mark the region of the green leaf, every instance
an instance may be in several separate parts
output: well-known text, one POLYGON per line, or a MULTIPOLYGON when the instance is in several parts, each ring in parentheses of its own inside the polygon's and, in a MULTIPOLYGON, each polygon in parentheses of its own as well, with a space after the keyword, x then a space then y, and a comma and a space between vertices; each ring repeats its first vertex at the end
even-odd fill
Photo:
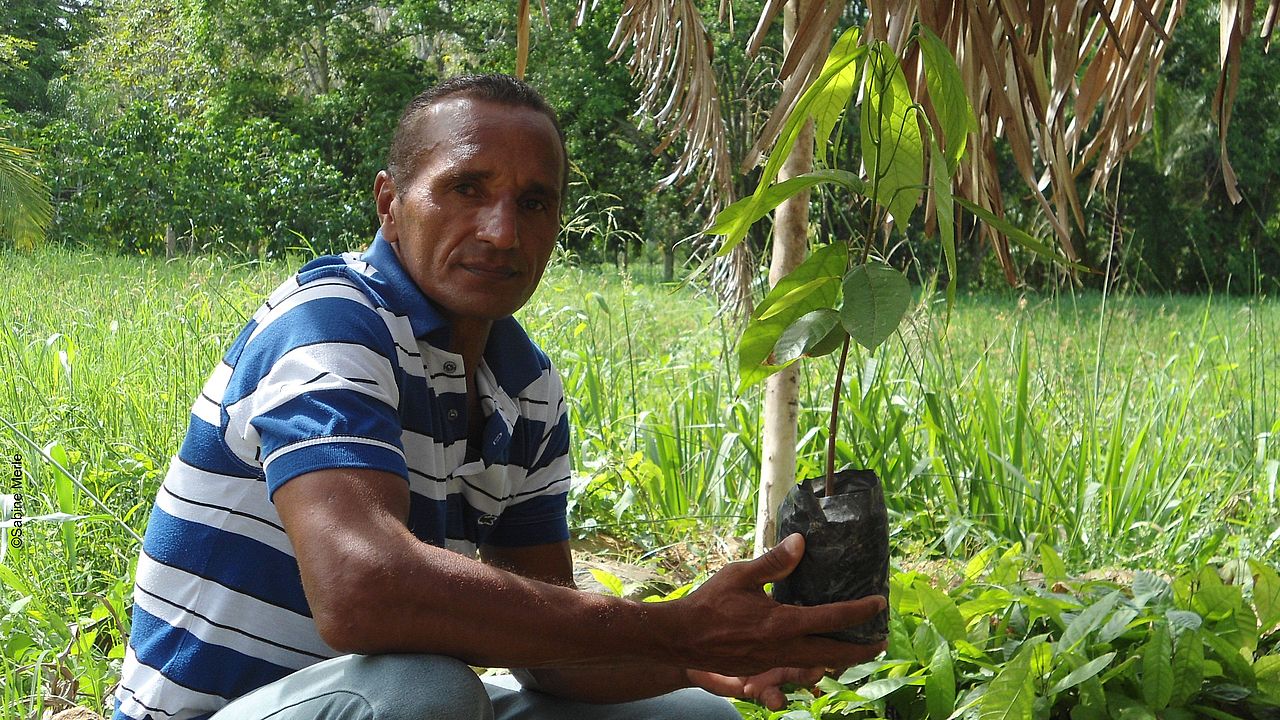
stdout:
POLYGON ((756 320, 767 320, 781 313, 798 306, 801 312, 808 313, 812 308, 804 303, 812 298, 815 292, 835 279, 831 277, 820 277, 790 289, 783 296, 778 298, 763 311, 756 314, 756 320))
POLYGON ((889 678, 876 680, 866 684, 856 690, 858 696, 869 701, 877 700, 905 686, 912 685, 921 685, 925 682, 924 678, 917 676, 907 676, 903 677, 889 678))
POLYGON ((941 154, 936 140, 930 135, 930 162, 932 170, 932 179, 933 201, 935 205, 938 235, 943 249, 948 278, 946 293, 948 313, 954 305, 958 271, 957 266, 955 239, 955 206, 951 183, 951 171, 944 167, 945 163, 939 161, 941 154))
POLYGON ((1211 622, 1223 620, 1235 614, 1243 602, 1241 591, 1238 587, 1225 585, 1215 568, 1204 566, 1197 576, 1191 603, 1193 608, 1211 622))
POLYGON ((1192 611, 1174 610, 1172 609, 1166 612, 1166 617, 1174 634, 1178 635, 1189 630, 1196 630, 1203 626, 1203 619, 1199 614, 1192 611))
POLYGON ((1104 643, 1109 643, 1128 631, 1139 614, 1137 610, 1127 606, 1120 606, 1111 616, 1098 632, 1097 641, 1104 643))
POLYGON ((823 74, 834 67, 843 66, 825 85, 815 92, 811 114, 814 119, 815 154, 819 161, 825 163, 827 158, 829 139, 841 115, 845 111, 853 96, 859 72, 856 60, 865 53, 865 48, 859 45, 860 29, 852 26, 836 42, 823 67, 823 74))
POLYGON ((918 38, 924 61, 926 86, 947 146, 947 160, 950 172, 954 173, 966 148, 968 133, 977 129, 977 122, 968 100, 958 66, 944 43, 931 31, 922 25, 918 38))
POLYGON ((1172 664, 1172 645, 1167 624, 1156 622, 1150 639, 1143 648, 1142 694, 1147 706, 1158 711, 1170 705, 1174 682, 1174 676, 1172 664))
POLYGON ((925 692, 928 717, 932 720, 947 720, 955 709, 956 693, 956 683, 950 645, 944 641, 937 646, 928 667, 928 674, 925 679, 925 692))
POLYGON ((595 568, 590 568, 590 572, 593 578, 612 595, 618 597, 623 597, 625 594, 624 583, 620 578, 606 570, 595 568))
POLYGON ((1139 607, 1144 607, 1148 601, 1161 597, 1170 590, 1167 582, 1151 573, 1140 571, 1135 576, 1132 585, 1134 603, 1139 607))
POLYGON ((958 196, 955 201, 970 212, 1008 238, 1047 260, 1069 268, 1084 272, 1090 272, 1088 267, 1070 261, 1050 247, 1046 242, 1031 235, 988 210, 976 204, 958 196))
POLYGON ((1057 651, 1062 652, 1068 652, 1074 650, 1076 645, 1084 640, 1086 636, 1102 625, 1121 598, 1121 591, 1115 591, 1082 610, 1067 626, 1057 644, 1057 651))
POLYGON ((825 353, 810 352, 816 347, 828 339, 834 329, 840 326, 838 312, 829 308, 823 308, 809 312, 802 316, 789 326, 780 336, 773 350, 773 363, 778 364, 787 363, 806 355, 820 355, 825 353))
POLYGON ((824 169, 802 174, 759 190, 754 194, 736 201, 718 213, 712 225, 704 232, 708 234, 727 236, 716 254, 722 256, 728 253, 745 235, 750 226, 762 218, 787 199, 822 182, 836 184, 860 196, 865 196, 865 186, 862 180, 853 173, 844 170, 824 169))
POLYGON ((1050 696, 1063 692, 1095 677, 1102 672, 1117 654, 1113 651, 1093 659, 1074 670, 1052 687, 1049 691, 1050 696))
POLYGON ((1039 550, 1041 561, 1041 566, 1045 584, 1051 588, 1057 583, 1065 581, 1068 577, 1065 565, 1061 557, 1051 545, 1041 544, 1039 550))
POLYGON ((917 590, 925 617, 938 631, 947 642, 952 643, 966 639, 966 627, 965 622, 954 602, 949 596, 922 580, 914 586, 917 590))
POLYGON ((844 297, 839 311, 842 324, 853 339, 868 350, 874 350, 897 329, 909 306, 911 299, 911 289, 904 275, 890 266, 877 262, 873 262, 853 268, 844 278, 843 285, 844 297))
POLYGON ((1108 693, 1108 708, 1110 716, 1116 720, 1157 720, 1156 716, 1151 710, 1135 700, 1120 693, 1108 693))
POLYGON ((978 703, 979 711, 979 720, 1031 720, 1034 703, 1034 692, 1031 671, 1031 658, 1037 642, 1023 647, 990 683, 988 688, 978 703))
POLYGON ((839 290, 838 280, 844 273, 847 261, 847 247, 842 243, 833 243, 816 250, 798 267, 778 282, 757 308, 755 315, 748 324, 738 344, 740 391, 784 368, 787 364, 769 364, 770 357, 781 335, 792 323, 817 305, 834 306, 839 290), (772 314, 766 319, 759 319, 777 302, 795 289, 821 278, 831 281, 813 291, 813 304, 807 308, 794 304, 784 312, 772 314))
POLYGON ((1251 662, 1244 658, 1239 648, 1210 631, 1198 631, 1198 635, 1209 645, 1218 659, 1222 661, 1226 676, 1238 684, 1247 687, 1251 687, 1256 683, 1251 662))
POLYGON ((1072 708, 1070 713, 1072 720, 1107 720, 1106 695, 1101 682, 1095 678, 1090 678, 1081 683, 1076 706, 1072 708))
POLYGON ((1252 598, 1261 629, 1266 632, 1280 623, 1280 575, 1273 569, 1262 563, 1255 560, 1250 560, 1249 565, 1254 579, 1252 598))
POLYGON ((909 218, 919 198, 924 178, 924 145, 919 123, 920 113, 913 101, 900 63, 887 43, 878 42, 870 49, 863 85, 864 96, 861 111, 861 139, 864 173, 872 190, 872 198, 890 213, 898 230, 905 232, 909 218))
POLYGON ((1199 693, 1204 679, 1204 655, 1203 642, 1197 632, 1187 632, 1178 638, 1172 662, 1173 682, 1170 700, 1170 705, 1181 706, 1186 704, 1199 693))

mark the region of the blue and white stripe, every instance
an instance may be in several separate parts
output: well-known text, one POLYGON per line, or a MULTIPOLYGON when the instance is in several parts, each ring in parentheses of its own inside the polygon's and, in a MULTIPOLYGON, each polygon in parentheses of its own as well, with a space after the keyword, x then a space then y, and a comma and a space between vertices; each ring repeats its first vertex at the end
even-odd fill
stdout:
POLYGON ((467 456, 466 386, 461 357, 447 351, 449 326, 402 270, 390 246, 379 236, 368 252, 317 259, 275 290, 251 319, 209 378, 193 404, 187 435, 157 495, 137 569, 132 631, 114 717, 119 720, 203 718, 249 691, 336 654, 318 635, 306 601, 293 549, 271 501, 272 492, 300 474, 335 467, 375 468, 405 476, 411 493, 409 527, 421 540, 474 556, 479 544, 530 545, 566 540, 565 500, 569 482, 569 429, 561 381, 547 359, 512 318, 497 322, 476 379, 486 419, 481 447, 467 456))

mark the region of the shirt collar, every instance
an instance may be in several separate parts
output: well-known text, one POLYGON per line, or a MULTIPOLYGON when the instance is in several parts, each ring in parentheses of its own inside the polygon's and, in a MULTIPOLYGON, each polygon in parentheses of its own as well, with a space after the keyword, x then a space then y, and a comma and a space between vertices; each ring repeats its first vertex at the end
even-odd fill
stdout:
MULTIPOLYGON (((360 258, 376 271, 371 278, 378 286, 378 292, 390 310, 407 315, 416 338, 423 340, 433 347, 442 350, 450 345, 451 325, 432 300, 427 297, 404 269, 394 248, 383 236, 379 230, 373 242, 360 258)), ((493 374, 497 384, 505 392, 513 396, 535 379, 541 372, 541 354, 515 318, 509 316, 493 322, 483 358, 493 374)))
POLYGON ((432 346, 440 348, 448 347, 450 338, 450 327, 448 321, 437 308, 425 295, 404 269, 394 248, 383 236, 380 229, 372 244, 360 257, 377 271, 375 279, 380 280, 381 290, 390 307, 407 315, 416 338, 427 340, 432 346))

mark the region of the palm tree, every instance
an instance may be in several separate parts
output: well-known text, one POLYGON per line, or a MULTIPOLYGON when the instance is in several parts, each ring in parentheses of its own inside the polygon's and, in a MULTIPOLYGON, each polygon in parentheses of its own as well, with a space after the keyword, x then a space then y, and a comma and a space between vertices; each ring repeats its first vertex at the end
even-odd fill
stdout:
MULTIPOLYGON (((6 128, 0 127, 0 238, 9 238, 19 248, 30 249, 42 239, 52 217, 52 208, 48 188, 34 173, 33 151, 14 145, 5 133, 6 128)), ((34 44, 11 36, 0 34, 0 68, 21 66, 18 51, 32 48, 34 44)))

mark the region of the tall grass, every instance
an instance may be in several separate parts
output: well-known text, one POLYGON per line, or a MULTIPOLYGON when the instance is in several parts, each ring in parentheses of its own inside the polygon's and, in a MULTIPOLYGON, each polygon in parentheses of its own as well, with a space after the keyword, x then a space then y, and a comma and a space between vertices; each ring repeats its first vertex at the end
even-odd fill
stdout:
MULTIPOLYGON (((899 557, 934 554, 966 555, 975 549, 1037 538, 1054 543, 1075 571, 1116 563, 1173 569, 1212 557, 1274 557, 1280 548, 1277 470, 1280 465, 1280 305, 1266 299, 1111 297, 1059 295, 1050 297, 972 296, 959 299, 944 329, 940 306, 924 304, 895 341, 850 359, 837 462, 876 469, 887 484, 899 557)), ((21 458, 23 507, 25 547, 9 547, 0 566, 0 700, 6 717, 27 717, 71 699, 94 705, 108 691, 123 651, 132 566, 154 492, 184 428, 191 400, 227 344, 264 295, 299 263, 240 264, 205 257, 169 263, 49 249, 34 255, 3 255, 9 274, 0 302, 0 357, 6 376, 0 395, 0 451, 21 458)), ((732 357, 733 328, 716 315, 713 301, 696 293, 572 267, 555 267, 521 319, 560 367, 572 402, 576 479, 571 498, 576 533, 606 532, 656 547, 692 536, 744 537, 749 533, 759 468, 759 395, 737 393, 732 357)), ((800 474, 821 473, 834 362, 824 358, 805 364, 801 407, 800 474)))

